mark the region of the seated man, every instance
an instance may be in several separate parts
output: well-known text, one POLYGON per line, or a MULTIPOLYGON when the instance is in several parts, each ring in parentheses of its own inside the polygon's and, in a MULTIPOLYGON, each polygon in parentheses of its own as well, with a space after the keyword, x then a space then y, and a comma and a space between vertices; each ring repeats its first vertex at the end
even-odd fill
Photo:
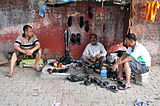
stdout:
POLYGON ((92 64, 98 60, 101 60, 102 61, 106 59, 106 57, 105 57, 107 53, 103 45, 99 42, 97 42, 97 35, 95 34, 91 34, 91 39, 90 37, 91 43, 88 44, 85 49, 81 58, 82 58, 82 61, 87 63, 92 64))
POLYGON ((41 53, 39 40, 37 38, 33 33, 33 30, 31 26, 29 25, 25 25, 23 28, 24 33, 22 35, 18 36, 14 44, 14 48, 15 50, 11 58, 11 61, 10 72, 7 73, 8 78, 9 77, 13 76, 14 69, 14 65, 16 64, 17 59, 24 59, 30 57, 34 57, 32 56, 36 55, 36 59, 34 67, 37 71, 40 71, 40 66, 39 68, 38 64, 41 58, 41 53))
POLYGON ((117 44, 110 47, 107 51, 107 62, 112 63, 110 64, 114 64, 115 61, 126 51, 126 47, 123 46, 123 42, 121 42, 117 44))
POLYGON ((126 78, 126 82, 119 87, 119 89, 124 89, 129 88, 131 87, 130 78, 131 74, 131 70, 139 74, 141 74, 145 73, 149 71, 149 67, 151 66, 151 58, 149 53, 145 47, 141 44, 137 42, 137 38, 136 38, 135 34, 131 33, 127 35, 126 36, 124 40, 124 46, 128 47, 126 51, 115 63, 112 67, 113 70, 115 71, 117 67, 119 69, 119 73, 118 78, 119 76, 119 81, 123 79, 123 75, 122 74, 123 68, 125 68, 126 78))

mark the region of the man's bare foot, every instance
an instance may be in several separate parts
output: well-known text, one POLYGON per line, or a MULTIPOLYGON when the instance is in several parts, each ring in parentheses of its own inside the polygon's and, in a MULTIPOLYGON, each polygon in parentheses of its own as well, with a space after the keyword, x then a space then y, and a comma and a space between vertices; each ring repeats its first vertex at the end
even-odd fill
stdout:
POLYGON ((9 72, 7 72, 6 76, 10 78, 11 77, 13 76, 13 73, 9 72))
POLYGON ((41 72, 41 70, 40 66, 36 65, 35 64, 34 68, 37 72, 41 72))

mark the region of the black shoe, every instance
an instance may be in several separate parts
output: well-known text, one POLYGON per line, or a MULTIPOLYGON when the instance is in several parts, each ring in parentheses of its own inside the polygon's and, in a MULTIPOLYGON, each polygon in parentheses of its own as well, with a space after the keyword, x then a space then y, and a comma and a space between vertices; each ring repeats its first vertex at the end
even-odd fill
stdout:
POLYGON ((71 27, 72 23, 72 16, 69 16, 68 19, 68 27, 71 27))
POLYGON ((71 34, 71 39, 70 39, 72 44, 75 45, 76 43, 76 35, 75 34, 71 34))
POLYGON ((101 85, 102 81, 95 77, 93 78, 93 82, 97 84, 97 85, 101 85))
POLYGON ((106 82, 101 82, 100 85, 101 88, 106 88, 109 83, 108 81, 104 81, 106 82))
POLYGON ((80 20, 79 25, 81 29, 84 25, 84 21, 83 16, 80 16, 80 18, 79 22, 80 20))
POLYGON ((88 7, 88 16, 91 20, 93 16, 92 9, 91 7, 88 7))
POLYGON ((84 81, 84 85, 89 86, 92 82, 92 78, 86 78, 88 79, 84 81))
POLYGON ((81 42, 80 33, 77 33, 76 38, 76 42, 75 42, 78 46, 81 42))
POLYGON ((87 21, 85 21, 85 31, 88 32, 89 32, 89 22, 87 21))
POLYGON ((65 78, 71 82, 78 82, 79 81, 77 76, 75 75, 71 75, 65 78))

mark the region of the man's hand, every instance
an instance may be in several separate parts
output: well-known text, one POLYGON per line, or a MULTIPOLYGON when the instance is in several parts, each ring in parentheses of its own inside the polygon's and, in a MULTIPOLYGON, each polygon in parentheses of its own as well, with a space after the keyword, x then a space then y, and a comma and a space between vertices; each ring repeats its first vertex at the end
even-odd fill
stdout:
POLYGON ((97 59, 98 59, 102 56, 99 54, 95 56, 97 59))
POLYGON ((111 68, 114 70, 112 71, 116 71, 116 70, 118 67, 117 63, 116 65, 115 63, 111 68))
POLYGON ((34 51, 31 49, 32 50, 27 50, 27 55, 32 55, 34 51))
POLYGON ((95 62, 97 60, 93 57, 92 57, 89 59, 93 62, 95 62))

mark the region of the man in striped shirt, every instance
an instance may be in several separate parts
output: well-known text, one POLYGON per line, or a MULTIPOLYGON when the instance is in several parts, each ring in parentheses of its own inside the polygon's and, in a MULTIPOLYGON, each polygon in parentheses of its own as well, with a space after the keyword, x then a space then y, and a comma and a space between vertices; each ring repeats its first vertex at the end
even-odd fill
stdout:
POLYGON ((33 30, 31 26, 29 25, 25 25, 23 28, 24 33, 22 35, 18 36, 14 44, 14 47, 15 51, 12 56, 11 61, 10 72, 7 73, 8 78, 9 77, 13 76, 14 69, 14 65, 16 64, 17 59, 33 58, 37 58, 36 59, 34 67, 37 71, 40 71, 40 66, 39 68, 38 64, 41 58, 41 53, 39 40, 37 38, 33 33, 33 30))

